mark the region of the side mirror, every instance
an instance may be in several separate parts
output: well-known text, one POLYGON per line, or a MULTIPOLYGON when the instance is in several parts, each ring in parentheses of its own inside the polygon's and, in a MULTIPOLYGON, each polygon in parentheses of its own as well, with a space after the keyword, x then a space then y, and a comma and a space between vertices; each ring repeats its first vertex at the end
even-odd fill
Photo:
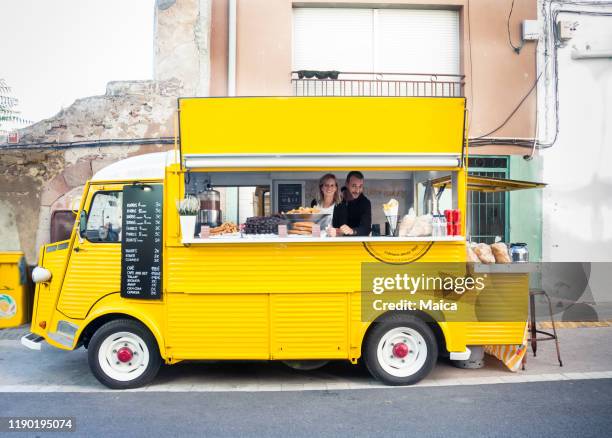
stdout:
POLYGON ((85 211, 81 210, 79 218, 79 235, 80 237, 84 237, 86 233, 87 227, 87 215, 85 211))
POLYGON ((70 203, 70 207, 71 211, 75 214, 75 217, 78 213, 78 211, 80 206, 81 200, 81 196, 79 196, 77 197, 72 199, 70 203))

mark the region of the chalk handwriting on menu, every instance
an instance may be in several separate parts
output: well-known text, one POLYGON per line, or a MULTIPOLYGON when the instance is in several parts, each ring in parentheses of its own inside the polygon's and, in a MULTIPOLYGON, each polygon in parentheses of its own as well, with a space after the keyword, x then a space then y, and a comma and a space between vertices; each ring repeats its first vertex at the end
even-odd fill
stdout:
POLYGON ((161 298, 162 270, 162 185, 134 185, 124 187, 123 206, 122 276, 121 281, 121 296, 128 298, 161 298))
POLYGON ((284 183, 278 185, 278 210, 281 212, 286 212, 291 210, 302 206, 302 184, 297 184, 284 183))

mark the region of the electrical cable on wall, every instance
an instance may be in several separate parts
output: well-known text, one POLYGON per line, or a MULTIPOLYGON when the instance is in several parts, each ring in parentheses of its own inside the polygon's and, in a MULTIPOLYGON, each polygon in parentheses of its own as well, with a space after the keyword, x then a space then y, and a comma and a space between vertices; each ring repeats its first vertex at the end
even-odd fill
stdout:
POLYGON ((87 141, 59 142, 26 143, 8 144, 0 144, 0 150, 33 149, 41 148, 53 150, 66 149, 80 147, 93 147, 116 146, 129 146, 152 145, 161 145, 174 144, 174 137, 161 137, 157 138, 147 138, 125 139, 106 139, 87 141))
MULTIPOLYGON (((531 157, 535 149, 543 149, 552 147, 558 138, 559 130, 559 92, 558 58, 557 49, 561 47, 556 23, 559 13, 598 16, 612 16, 612 12, 583 11, 567 9, 553 9, 553 3, 560 7, 569 5, 578 6, 612 6, 612 2, 608 1, 604 2, 585 1, 585 2, 545 0, 542 3, 542 15, 544 23, 549 27, 550 32, 545 32, 544 37, 545 51, 544 56, 553 58, 552 68, 555 117, 555 133, 553 139, 549 142, 543 143, 538 141, 537 134, 533 140, 505 138, 488 138, 488 136, 496 132, 504 126, 518 110, 537 85, 543 73, 547 71, 550 58, 547 59, 544 67, 532 87, 510 114, 498 127, 488 133, 470 140, 470 147, 479 147, 493 145, 510 145, 532 149, 531 157), (552 54, 548 55, 549 43, 549 35, 552 35, 552 54)), ((512 10, 512 6, 508 21, 508 36, 509 34, 509 21, 512 10)), ((517 50, 510 40, 510 45, 517 50)))
POLYGON ((524 41, 521 37, 521 42, 519 46, 514 46, 514 45, 511 38, 510 25, 510 21, 512 14, 515 0, 512 0, 510 11, 507 20, 507 27, 508 41, 510 45, 516 54, 520 54, 520 52, 524 45, 524 41))
POLYGON ((561 45, 556 24, 559 13, 595 16, 612 16, 612 12, 583 11, 568 9, 561 9, 562 6, 572 5, 573 6, 589 6, 593 7, 612 6, 612 2, 608 1, 604 2, 586 1, 582 2, 564 1, 563 2, 552 0, 547 2, 542 2, 542 12, 543 20, 549 27, 551 33, 545 33, 545 55, 546 57, 549 45, 549 35, 553 36, 552 44, 550 44, 552 49, 552 57, 554 61, 552 64, 554 106, 555 112, 555 133, 553 139, 547 143, 538 143, 538 148, 540 149, 552 147, 558 138, 559 130, 559 86, 558 63, 558 55, 557 50, 561 45), (553 11, 553 4, 559 5, 559 8, 553 11), (548 3, 548 11, 546 6, 548 3))
POLYGON ((494 133, 506 125, 506 124, 518 110, 525 101, 533 91, 537 85, 541 77, 542 77, 543 71, 541 71, 536 80, 529 90, 512 111, 501 124, 491 131, 487 133, 480 136, 474 138, 472 141, 484 138, 494 133))

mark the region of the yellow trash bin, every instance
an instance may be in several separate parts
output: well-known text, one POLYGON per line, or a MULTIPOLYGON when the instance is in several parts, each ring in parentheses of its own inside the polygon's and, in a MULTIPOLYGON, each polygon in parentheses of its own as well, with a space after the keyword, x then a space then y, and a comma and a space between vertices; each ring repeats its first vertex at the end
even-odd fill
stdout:
POLYGON ((28 322, 30 317, 30 308, 27 278, 27 266, 23 252, 0 252, 0 329, 19 326, 28 322))

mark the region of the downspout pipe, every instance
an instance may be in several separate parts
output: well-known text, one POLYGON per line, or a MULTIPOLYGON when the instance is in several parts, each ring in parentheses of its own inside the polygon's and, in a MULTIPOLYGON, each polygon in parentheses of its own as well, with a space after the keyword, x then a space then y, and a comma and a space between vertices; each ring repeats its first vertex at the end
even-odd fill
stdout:
POLYGON ((236 42, 237 28, 236 24, 237 18, 237 0, 228 0, 228 43, 227 88, 227 96, 236 96, 236 42))

